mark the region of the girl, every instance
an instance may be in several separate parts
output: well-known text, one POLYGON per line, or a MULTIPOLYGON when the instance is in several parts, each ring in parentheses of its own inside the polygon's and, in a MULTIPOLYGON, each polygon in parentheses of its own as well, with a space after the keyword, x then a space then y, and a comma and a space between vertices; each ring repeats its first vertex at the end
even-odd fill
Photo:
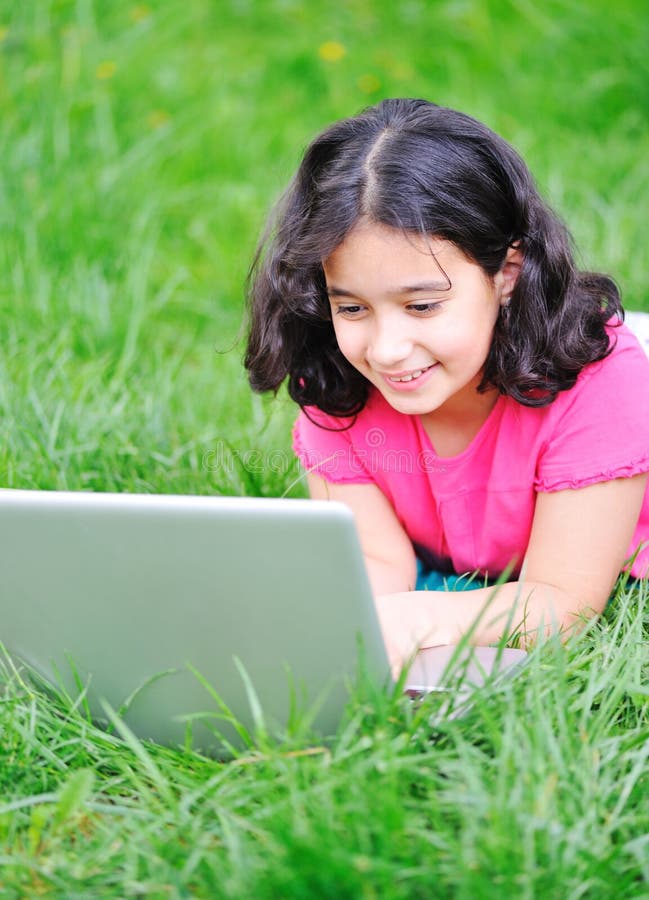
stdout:
POLYGON ((603 609, 625 560, 632 576, 643 577, 649 568, 649 496, 649 360, 623 321, 619 292, 609 276, 576 270, 567 230, 541 200, 524 162, 504 140, 470 117, 422 100, 391 99, 328 128, 311 143, 254 263, 251 278, 251 328, 245 361, 253 390, 276 390, 287 376, 290 395, 301 407, 294 434, 296 452, 306 470, 311 497, 343 501, 354 514, 391 662, 396 669, 419 647, 454 643, 469 630, 473 643, 490 643, 515 632, 529 641, 539 629, 570 629, 603 609), (481 577, 469 592, 458 576, 475 571, 481 577), (497 578, 504 582, 495 591, 485 585, 497 578))

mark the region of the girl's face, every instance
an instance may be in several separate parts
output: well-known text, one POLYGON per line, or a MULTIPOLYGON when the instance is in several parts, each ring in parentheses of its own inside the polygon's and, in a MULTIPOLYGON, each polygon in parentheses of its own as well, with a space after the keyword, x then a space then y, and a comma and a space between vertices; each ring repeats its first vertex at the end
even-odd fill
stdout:
POLYGON ((406 414, 425 416, 438 412, 468 420, 485 409, 485 401, 495 402, 495 392, 489 399, 476 391, 490 347, 499 308, 508 298, 519 270, 518 250, 510 250, 504 268, 490 279, 478 264, 468 259, 454 244, 440 238, 412 235, 371 223, 359 224, 323 263, 336 337, 340 350, 347 360, 379 390, 392 407, 406 414))

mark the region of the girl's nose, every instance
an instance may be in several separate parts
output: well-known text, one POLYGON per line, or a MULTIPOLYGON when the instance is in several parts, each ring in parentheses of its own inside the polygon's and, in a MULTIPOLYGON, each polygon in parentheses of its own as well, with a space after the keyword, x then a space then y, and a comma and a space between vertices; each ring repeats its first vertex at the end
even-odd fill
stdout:
POLYGON ((382 369, 394 368, 409 357, 413 344, 412 339, 406 330, 398 326, 391 317, 384 322, 375 324, 370 345, 368 349, 368 358, 372 365, 382 369))

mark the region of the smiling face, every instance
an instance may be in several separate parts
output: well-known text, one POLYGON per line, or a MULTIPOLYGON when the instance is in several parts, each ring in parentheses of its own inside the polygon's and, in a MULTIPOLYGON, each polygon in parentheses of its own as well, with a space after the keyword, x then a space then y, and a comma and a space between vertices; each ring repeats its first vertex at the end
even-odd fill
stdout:
POLYGON ((411 235, 373 223, 360 223, 323 263, 337 343, 344 357, 378 389, 392 407, 405 414, 429 416, 441 413, 469 420, 494 404, 496 393, 478 394, 477 389, 490 347, 499 310, 513 288, 519 267, 517 251, 509 249, 505 266, 492 279, 453 244, 440 238, 411 235))

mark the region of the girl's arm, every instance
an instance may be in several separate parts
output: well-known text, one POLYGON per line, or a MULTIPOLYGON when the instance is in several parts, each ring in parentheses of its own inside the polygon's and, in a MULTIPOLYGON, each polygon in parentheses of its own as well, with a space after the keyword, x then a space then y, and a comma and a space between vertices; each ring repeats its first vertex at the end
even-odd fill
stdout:
POLYGON ((379 596, 375 599, 392 666, 397 669, 420 647, 455 643, 478 622, 471 634, 473 644, 494 643, 504 634, 520 634, 523 644, 532 642, 540 630, 565 632, 575 628, 603 610, 626 557, 643 501, 647 475, 642 475, 600 483, 580 489, 538 494, 532 530, 520 580, 497 587, 454 593, 422 591, 379 596))
POLYGON ((497 587, 460 592, 413 591, 416 567, 413 548, 387 499, 375 485, 333 485, 316 476, 308 476, 313 497, 341 500, 353 509, 390 659, 395 671, 420 647, 455 643, 479 621, 471 635, 472 644, 494 643, 504 634, 520 633, 524 643, 533 641, 539 629, 566 631, 603 610, 626 556, 640 512, 648 475, 639 475, 632 478, 617 479, 574 490, 538 494, 531 535, 520 580, 497 587))

